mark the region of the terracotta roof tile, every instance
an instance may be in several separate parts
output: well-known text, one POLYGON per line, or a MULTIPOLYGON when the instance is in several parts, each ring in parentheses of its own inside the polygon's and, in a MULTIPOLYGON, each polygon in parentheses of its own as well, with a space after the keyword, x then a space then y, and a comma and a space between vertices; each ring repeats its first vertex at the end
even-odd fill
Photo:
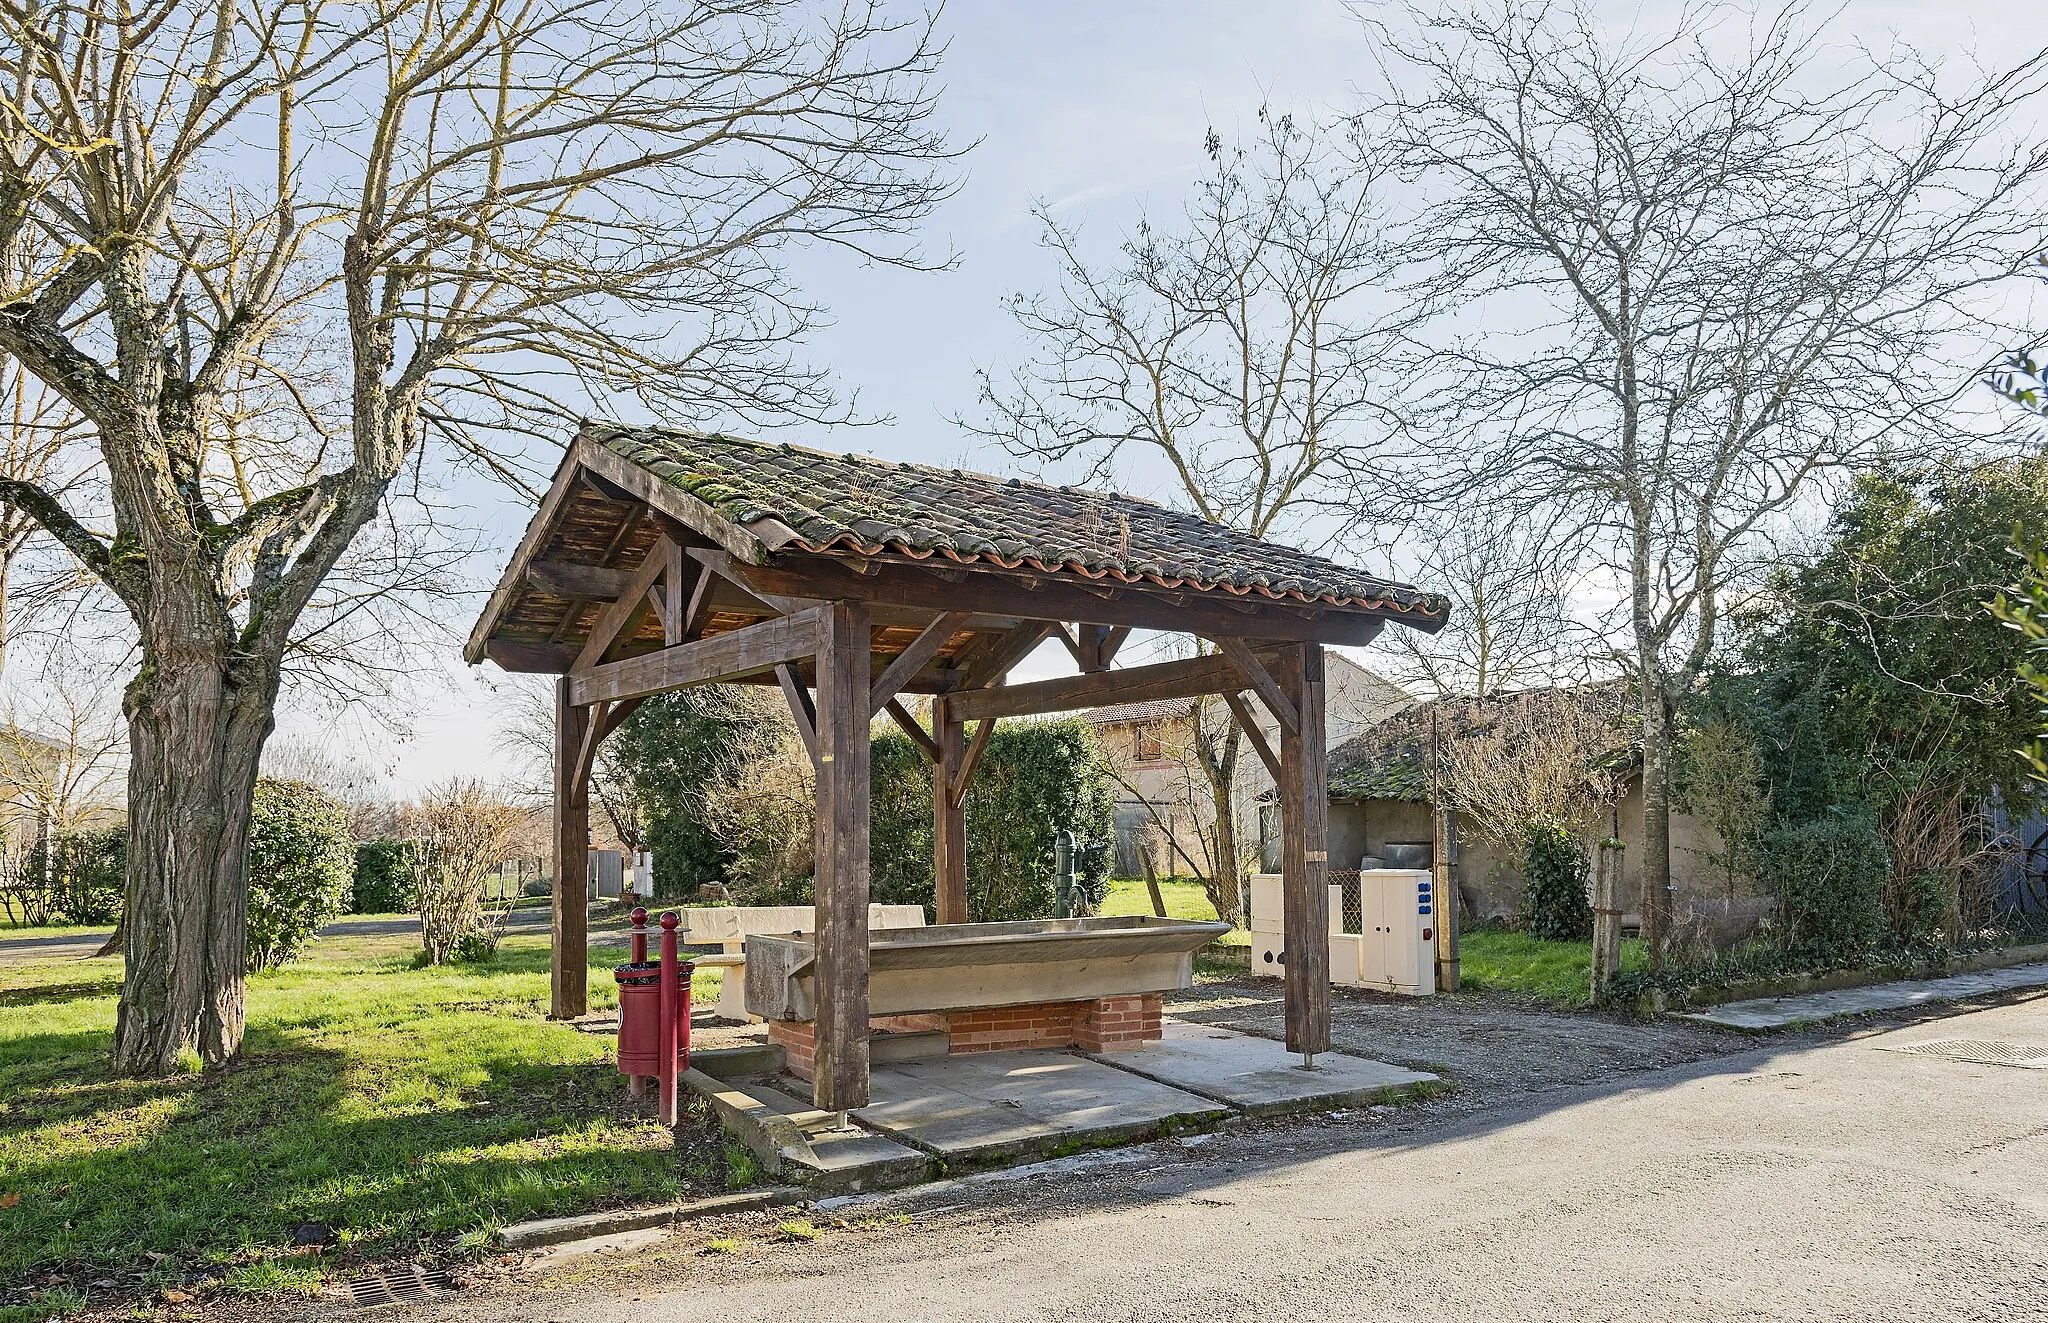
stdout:
POLYGON ((708 434, 592 423, 584 433, 622 458, 704 502, 726 519, 750 527, 772 551, 795 548, 813 553, 931 557, 1118 580, 1374 609, 1434 630, 1448 609, 1443 598, 1134 497, 708 434))

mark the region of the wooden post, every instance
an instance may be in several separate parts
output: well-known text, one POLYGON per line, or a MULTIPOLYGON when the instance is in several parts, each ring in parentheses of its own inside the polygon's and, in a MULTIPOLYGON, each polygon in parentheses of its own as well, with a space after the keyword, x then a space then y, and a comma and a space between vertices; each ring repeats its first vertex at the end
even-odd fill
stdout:
POLYGON ((1279 799, 1282 807, 1286 1045, 1311 1067, 1313 1055, 1329 1050, 1330 1010, 1327 831, 1326 744, 1323 656, 1320 644, 1304 643, 1291 646, 1285 653, 1277 684, 1298 717, 1296 729, 1281 728, 1279 799))
POLYGON ((556 1019, 574 1019, 587 1013, 588 941, 589 815, 588 780, 580 758, 592 716, 590 708, 570 703, 570 677, 564 676, 557 681, 553 844, 554 864, 551 953, 551 1016, 556 1019))
POLYGON ((1590 999, 1597 1004, 1608 980, 1619 971, 1623 890, 1622 881, 1623 845, 1617 838, 1599 842, 1595 858, 1593 884, 1594 931, 1590 999))
POLYGON ((1433 854, 1433 916, 1435 923, 1436 986, 1442 992, 1458 992, 1461 984, 1461 960, 1460 953, 1462 906, 1455 869, 1457 846, 1455 810, 1439 804, 1434 809, 1435 828, 1433 854))
POLYGON ((869 1098, 868 946, 870 771, 870 626, 865 604, 836 600, 822 616, 817 663, 819 849, 816 862, 816 1010, 814 1061, 814 1102, 821 1110, 842 1112, 864 1106, 869 1098))
POLYGON ((966 843, 964 801, 955 804, 951 791, 960 778, 965 759, 965 723, 952 714, 948 700, 942 696, 933 701, 933 733, 940 753, 933 766, 935 911, 937 924, 968 923, 966 880, 966 843))

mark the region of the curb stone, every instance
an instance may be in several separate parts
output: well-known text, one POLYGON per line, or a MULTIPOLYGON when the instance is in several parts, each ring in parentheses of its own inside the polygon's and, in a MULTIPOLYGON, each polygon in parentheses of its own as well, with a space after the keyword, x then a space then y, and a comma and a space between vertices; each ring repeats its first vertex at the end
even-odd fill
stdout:
POLYGON ((501 1229, 497 1241, 505 1249, 527 1249, 696 1220, 726 1214, 808 1201, 810 1192, 791 1186, 776 1186, 680 1203, 646 1206, 516 1223, 501 1229))

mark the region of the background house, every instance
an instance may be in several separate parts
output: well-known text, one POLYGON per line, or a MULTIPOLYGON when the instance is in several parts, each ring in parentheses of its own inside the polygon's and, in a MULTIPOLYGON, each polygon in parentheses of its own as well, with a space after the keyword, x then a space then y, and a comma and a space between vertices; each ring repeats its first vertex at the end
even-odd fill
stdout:
MULTIPOLYGON (((1101 707, 1083 714, 1092 726, 1117 782, 1115 874, 1141 877, 1140 843, 1149 827, 1159 836, 1154 862, 1162 874, 1209 874, 1210 849, 1206 842, 1215 817, 1211 786, 1194 751, 1194 700, 1162 700, 1101 707)), ((1413 701, 1396 685, 1332 649, 1325 654, 1328 737, 1331 748, 1371 728, 1413 701)), ((1273 788, 1272 778, 1254 750, 1242 744, 1237 767, 1235 797, 1241 850, 1258 846, 1260 803, 1273 788)), ((1277 725, 1261 703, 1249 707, 1270 745, 1278 747, 1277 725)), ((1227 710, 1215 704, 1211 724, 1228 719, 1227 710)))
MULTIPOLYGON (((1389 842, 1431 842, 1435 776, 1439 756, 1459 744, 1503 757, 1515 756, 1497 745, 1499 725, 1511 709, 1520 729, 1541 731, 1551 717, 1561 726, 1569 718, 1605 730, 1607 751, 1591 777, 1593 802, 1580 816, 1586 848, 1611 835, 1623 840, 1624 924, 1639 922, 1642 849, 1641 763, 1634 731, 1633 691, 1619 683, 1526 690, 1477 700, 1465 697, 1416 701, 1330 750, 1330 864, 1333 869, 1358 869, 1361 858, 1382 855, 1389 842)), ((1764 910, 1742 879, 1732 883, 1720 861, 1723 844, 1710 827, 1675 808, 1671 818, 1673 882, 1679 892, 1673 918, 1679 925, 1708 923, 1724 941, 1731 927, 1746 931, 1764 910)), ((1486 920, 1513 917, 1521 907, 1523 883, 1519 848, 1488 840, 1466 813, 1458 816, 1459 847, 1453 875, 1466 915, 1486 920)), ((1277 851, 1277 833, 1266 833, 1261 843, 1277 851)))

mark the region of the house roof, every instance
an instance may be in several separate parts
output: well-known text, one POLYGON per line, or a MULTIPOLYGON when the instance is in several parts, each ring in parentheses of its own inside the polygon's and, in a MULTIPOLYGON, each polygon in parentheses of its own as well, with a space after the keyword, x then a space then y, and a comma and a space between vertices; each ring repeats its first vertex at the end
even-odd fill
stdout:
POLYGON ((1095 726, 1104 726, 1186 716, 1193 710, 1194 700, 1182 698, 1139 701, 1088 709, 1079 715, 1095 726))
POLYGON ((929 466, 679 430, 596 425, 585 433, 618 456, 755 532, 769 552, 866 555, 886 553, 1077 575, 1083 578, 1366 608, 1415 619, 1426 628, 1445 615, 1446 599, 1139 498, 929 466))
POLYGON ((1330 750, 1328 757, 1328 793, 1332 800, 1353 802, 1374 799, 1429 802, 1432 796, 1432 740, 1438 737, 1449 743, 1488 732, 1509 715, 1541 717, 1541 709, 1574 705, 1612 727, 1616 758, 1633 757, 1639 739, 1626 682, 1613 681, 1590 685, 1522 690, 1477 699, 1461 696, 1417 701, 1330 750))

